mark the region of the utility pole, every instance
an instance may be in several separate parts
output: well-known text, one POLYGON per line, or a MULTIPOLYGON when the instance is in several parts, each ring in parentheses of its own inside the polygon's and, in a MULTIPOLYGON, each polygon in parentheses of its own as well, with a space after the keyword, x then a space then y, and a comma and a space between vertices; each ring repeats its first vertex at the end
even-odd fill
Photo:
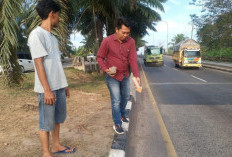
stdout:
POLYGON ((192 29, 191 34, 191 39, 192 39, 194 27, 193 23, 192 25, 192 29))
POLYGON ((166 51, 168 52, 168 25, 167 21, 162 21, 166 23, 167 27, 167 47, 166 51))

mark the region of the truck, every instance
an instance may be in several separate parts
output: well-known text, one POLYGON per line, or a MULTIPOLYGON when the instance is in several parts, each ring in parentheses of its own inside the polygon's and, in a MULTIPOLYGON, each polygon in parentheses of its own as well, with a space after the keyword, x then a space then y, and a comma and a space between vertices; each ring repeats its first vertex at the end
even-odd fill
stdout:
POLYGON ((186 39, 188 40, 184 40, 173 46, 173 54, 172 58, 174 62, 176 68, 177 67, 194 67, 198 68, 202 67, 201 60, 200 48, 200 44, 194 40, 192 39, 186 39))
POLYGON ((164 65, 163 56, 163 48, 161 47, 156 46, 152 45, 148 46, 145 46, 144 51, 144 65, 147 66, 149 65, 162 66, 164 65))

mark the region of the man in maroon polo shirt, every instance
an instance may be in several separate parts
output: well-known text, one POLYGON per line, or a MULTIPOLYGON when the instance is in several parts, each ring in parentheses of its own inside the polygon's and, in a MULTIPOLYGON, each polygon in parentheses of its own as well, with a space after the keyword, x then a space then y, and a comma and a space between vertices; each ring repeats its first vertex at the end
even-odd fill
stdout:
POLYGON ((130 23, 124 18, 119 18, 117 23, 116 30, 115 34, 109 36, 103 40, 97 54, 97 60, 100 67, 105 73, 106 83, 110 92, 112 109, 112 116, 114 123, 113 128, 117 134, 123 134, 124 132, 121 126, 122 122, 128 122, 128 119, 124 116, 126 116, 125 108, 128 101, 130 97, 130 90, 129 71, 130 68, 133 74, 133 75, 137 80, 140 85, 139 72, 137 62, 137 55, 136 50, 135 43, 134 39, 129 36, 130 32, 130 23), (111 68, 116 66, 116 73, 112 73, 111 68))

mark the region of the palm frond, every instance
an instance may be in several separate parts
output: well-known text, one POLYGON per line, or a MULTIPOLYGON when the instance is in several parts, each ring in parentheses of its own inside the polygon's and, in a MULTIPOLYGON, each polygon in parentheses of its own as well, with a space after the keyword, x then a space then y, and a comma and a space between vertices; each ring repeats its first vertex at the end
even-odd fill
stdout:
POLYGON ((23 74, 22 74, 20 66, 17 61, 17 57, 16 52, 18 44, 18 37, 17 35, 19 28, 17 21, 18 16, 20 12, 21 4, 21 0, 13 0, 15 1, 9 0, 2 0, 0 4, 0 31, 1 37, 0 42, 1 40, 0 47, 0 57, 1 55, 0 63, 1 67, 2 65, 4 83, 5 85, 10 87, 14 85, 15 84, 21 84, 23 80, 23 74))
POLYGON ((53 33, 57 36, 58 36, 59 40, 60 47, 61 51, 62 52, 66 55, 70 55, 69 54, 67 51, 67 47, 69 35, 68 27, 69 21, 69 16, 68 18, 69 13, 69 9, 68 4, 69 6, 69 1, 67 0, 59 0, 59 4, 61 5, 61 12, 59 20, 60 21, 59 23, 59 27, 54 29, 53 33))

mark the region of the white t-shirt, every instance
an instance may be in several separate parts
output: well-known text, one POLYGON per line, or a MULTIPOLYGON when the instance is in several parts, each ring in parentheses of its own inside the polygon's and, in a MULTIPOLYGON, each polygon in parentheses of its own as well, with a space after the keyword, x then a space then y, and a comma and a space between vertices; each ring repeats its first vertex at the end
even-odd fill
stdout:
MULTIPOLYGON (((30 49, 31 55, 33 60, 36 58, 44 57, 44 59, 43 63, 47 77, 48 82, 52 91, 60 89, 68 86, 65 74, 62 66, 61 59, 61 53, 59 49, 58 41, 57 41, 56 37, 49 32, 39 26, 33 30, 30 34, 28 40, 28 45, 30 49)), ((36 67, 35 69, 35 80, 34 91, 38 93, 44 93, 44 91, 43 86, 42 86, 37 74, 36 67)))

